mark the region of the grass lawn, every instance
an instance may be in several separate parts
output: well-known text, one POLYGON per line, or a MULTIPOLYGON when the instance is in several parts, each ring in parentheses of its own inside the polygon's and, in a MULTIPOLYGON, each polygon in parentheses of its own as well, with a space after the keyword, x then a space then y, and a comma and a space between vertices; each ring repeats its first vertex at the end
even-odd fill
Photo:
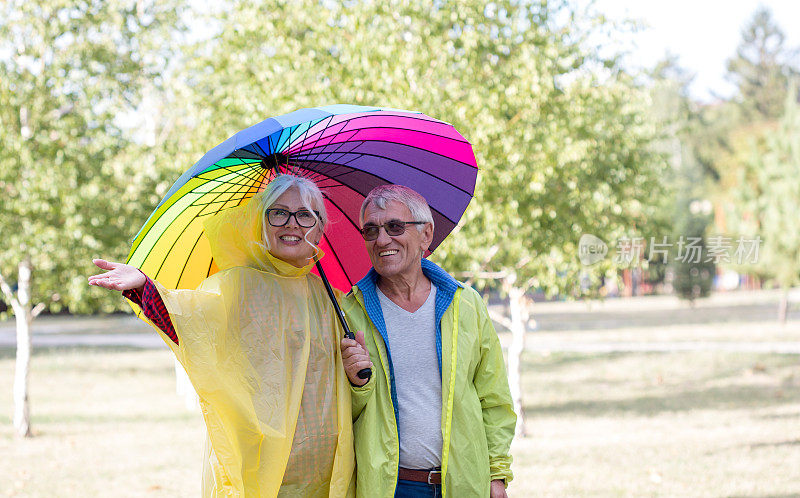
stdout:
POLYGON ((0 350, 0 456, 0 496, 61 497, 167 497, 200 496, 201 454, 205 436, 200 413, 186 410, 182 399, 175 395, 174 363, 169 351, 114 350, 93 348, 89 349, 36 351, 32 360, 30 390, 33 428, 36 437, 25 440, 15 439, 11 425, 13 368, 14 362, 11 349, 0 350))
POLYGON ((526 354, 523 378, 528 437, 514 442, 514 496, 800 496, 800 357, 795 355, 767 355, 714 352, 586 354, 526 354))
MULTIPOLYGON (((524 380, 528 438, 516 440, 513 448, 515 480, 509 490, 511 497, 544 496, 800 496, 800 356, 713 352, 677 353, 585 354, 526 353, 524 380)), ((174 497, 199 495, 200 458, 204 435, 200 413, 187 410, 175 390, 172 358, 168 352, 92 348, 38 350, 33 357, 30 394, 35 438, 20 441, 13 436, 10 417, 14 351, 0 348, 0 496, 61 497, 174 497)))

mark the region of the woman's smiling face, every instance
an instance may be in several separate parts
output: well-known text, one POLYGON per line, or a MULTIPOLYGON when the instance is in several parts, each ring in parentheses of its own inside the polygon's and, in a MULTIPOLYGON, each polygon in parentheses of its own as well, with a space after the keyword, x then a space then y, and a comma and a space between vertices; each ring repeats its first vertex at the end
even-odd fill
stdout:
MULTIPOLYGON (((280 259, 297 267, 307 266, 317 250, 308 243, 318 245, 322 237, 322 229, 318 220, 312 227, 306 228, 302 227, 298 224, 296 216, 290 216, 288 222, 282 227, 271 226, 266 216, 264 220, 266 237, 270 253, 275 257, 280 259)), ((290 212, 295 212, 308 209, 303 202, 298 189, 293 187, 286 190, 268 209, 284 209, 290 212)), ((311 206, 312 209, 319 209, 319 206, 311 206)))

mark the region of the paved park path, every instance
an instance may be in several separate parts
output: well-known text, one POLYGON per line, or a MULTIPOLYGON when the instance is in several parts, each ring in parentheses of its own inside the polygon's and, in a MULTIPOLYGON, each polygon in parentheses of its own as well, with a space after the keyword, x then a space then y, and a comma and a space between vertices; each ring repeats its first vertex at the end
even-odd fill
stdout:
MULTIPOLYGON (((601 303, 569 302, 535 303, 533 308, 535 323, 531 323, 526 338, 526 350, 544 352, 577 352, 586 353, 716 351, 800 354, 800 311, 795 311, 786 325, 777 324, 776 317, 779 293, 775 291, 717 293, 691 307, 671 296, 661 296, 613 299, 601 303)), ((112 347, 154 349, 165 347, 162 340, 145 324, 129 314, 83 317, 67 316, 41 316, 33 324, 33 347, 112 347)), ((13 348, 16 343, 14 319, 0 323, 0 348, 13 348)), ((511 336, 498 325, 501 341, 506 347, 511 336)), ((492 303, 492 309, 502 314, 503 306, 492 303)))

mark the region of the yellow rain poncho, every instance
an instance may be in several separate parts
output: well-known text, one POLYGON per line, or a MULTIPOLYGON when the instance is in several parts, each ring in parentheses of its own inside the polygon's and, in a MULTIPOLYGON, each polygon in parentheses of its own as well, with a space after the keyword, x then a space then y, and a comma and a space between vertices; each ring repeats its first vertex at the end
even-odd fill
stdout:
POLYGON ((179 345, 160 332, 186 371, 199 397, 208 435, 204 465, 203 496, 271 497, 276 496, 354 496, 354 459, 349 386, 341 362, 339 343, 342 332, 320 278, 309 273, 312 264, 300 269, 274 257, 260 244, 263 218, 255 200, 245 205, 225 211, 206 221, 205 230, 219 271, 202 282, 196 290, 169 290, 156 283, 176 331, 179 345))

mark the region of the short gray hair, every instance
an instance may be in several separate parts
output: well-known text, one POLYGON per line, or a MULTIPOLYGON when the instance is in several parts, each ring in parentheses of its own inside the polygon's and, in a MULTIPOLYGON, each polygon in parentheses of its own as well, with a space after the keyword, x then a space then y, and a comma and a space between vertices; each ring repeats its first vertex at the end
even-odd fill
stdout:
MULTIPOLYGON (((434 222, 431 210, 426 200, 422 195, 410 188, 402 185, 383 185, 374 188, 367 196, 364 200, 361 207, 359 217, 359 222, 363 227, 364 215, 367 207, 371 204, 382 210, 386 209, 388 202, 395 201, 404 205, 410 210, 413 219, 404 221, 420 221, 429 223, 433 226, 434 222)), ((424 229, 424 225, 415 225, 420 232, 424 229)))
MULTIPOLYGON (((264 190, 256 195, 262 214, 262 218, 266 216, 266 212, 277 200, 282 194, 291 188, 297 188, 304 206, 307 209, 316 215, 315 211, 319 213, 318 221, 323 232, 328 220, 323 196, 320 190, 314 182, 306 178, 297 176, 290 174, 282 174, 277 176, 267 184, 264 190)), ((266 224, 264 222, 262 232, 263 242, 268 246, 269 242, 266 233, 266 224)))

